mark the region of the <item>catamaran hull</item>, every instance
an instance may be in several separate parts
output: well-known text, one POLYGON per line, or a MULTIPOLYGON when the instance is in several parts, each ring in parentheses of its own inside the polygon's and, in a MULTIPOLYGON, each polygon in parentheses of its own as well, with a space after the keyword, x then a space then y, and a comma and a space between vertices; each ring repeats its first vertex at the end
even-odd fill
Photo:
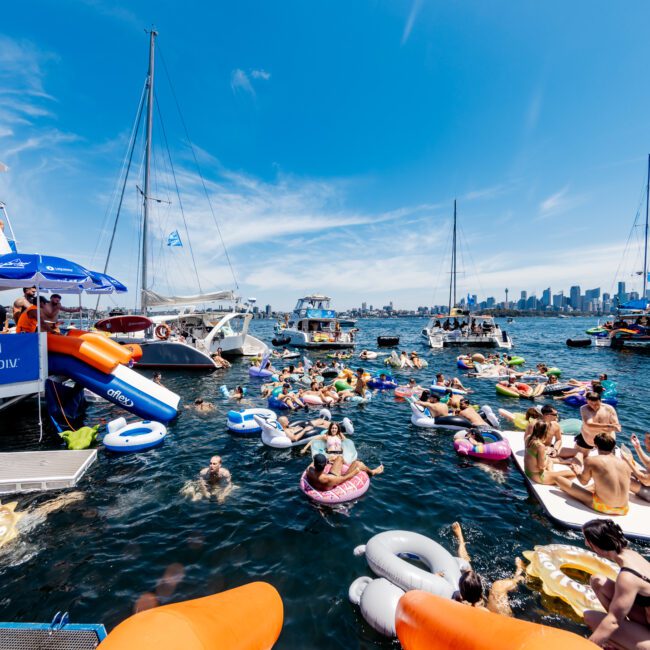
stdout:
POLYGON ((502 330, 501 335, 480 336, 474 335, 454 336, 448 333, 442 334, 430 334, 425 331, 422 332, 430 347, 436 349, 441 349, 445 347, 476 347, 489 348, 512 349, 512 342, 506 332, 502 330))
MULTIPOLYGON (((214 370, 216 366, 210 356, 188 344, 174 341, 143 340, 138 342, 142 349, 142 357, 136 364, 138 368, 180 369, 201 370, 214 370)), ((129 342, 134 342, 132 338, 129 342)))

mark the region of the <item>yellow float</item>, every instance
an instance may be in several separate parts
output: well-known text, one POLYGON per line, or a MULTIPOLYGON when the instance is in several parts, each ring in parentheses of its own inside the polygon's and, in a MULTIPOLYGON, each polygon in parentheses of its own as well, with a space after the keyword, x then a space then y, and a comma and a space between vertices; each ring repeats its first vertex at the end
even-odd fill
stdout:
POLYGON ((594 610, 604 612, 602 605, 589 585, 584 585, 571 578, 563 572, 564 568, 576 569, 593 575, 600 574, 615 581, 619 571, 619 567, 608 560, 599 557, 593 552, 570 545, 552 544, 544 546, 536 546, 533 551, 526 551, 522 554, 530 563, 526 569, 528 575, 539 578, 542 582, 543 590, 548 595, 559 598, 568 603, 579 616, 583 616, 585 610, 594 610))

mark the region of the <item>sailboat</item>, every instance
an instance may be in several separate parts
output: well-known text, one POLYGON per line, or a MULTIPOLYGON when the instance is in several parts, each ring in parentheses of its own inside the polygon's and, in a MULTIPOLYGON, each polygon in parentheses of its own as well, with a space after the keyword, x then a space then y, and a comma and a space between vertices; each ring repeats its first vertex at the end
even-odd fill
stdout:
MULTIPOLYGON (((231 289, 193 295, 162 295, 153 289, 149 272, 150 222, 150 203, 156 200, 151 194, 152 138, 153 132, 155 44, 157 32, 153 30, 149 32, 149 63, 145 87, 146 101, 145 149, 144 154, 144 186, 141 192, 143 213, 140 254, 141 264, 140 300, 141 314, 149 318, 146 330, 129 328, 129 317, 119 316, 112 324, 108 318, 99 325, 101 329, 118 335, 118 340, 139 343, 142 348, 142 356, 137 365, 141 367, 158 368, 211 369, 218 367, 212 357, 218 351, 225 355, 238 356, 258 356, 268 352, 267 345, 247 332, 253 316, 250 310, 253 301, 248 302, 244 311, 239 310, 240 300, 231 289), (232 305, 228 310, 195 311, 195 305, 226 301, 232 305), (172 311, 182 306, 183 310, 179 313, 151 315, 150 310, 158 306, 172 311)), ((124 179, 125 187, 136 141, 133 136, 124 179)), ((134 133, 137 134, 143 106, 141 101, 134 133)), ((105 266, 108 267, 113 242, 112 237, 105 266)), ((119 208, 113 232, 114 238, 119 212, 119 208)))
POLYGON ((648 167, 645 190, 646 194, 643 258, 643 270, 636 273, 642 276, 640 299, 627 301, 622 304, 618 304, 615 319, 595 328, 590 329, 586 332, 593 335, 596 346, 617 348, 628 347, 650 347, 650 304, 647 297, 648 273, 648 243, 650 196, 650 153, 648 159, 648 167))
POLYGON ((474 314, 457 306, 457 205, 454 199, 454 209, 451 265, 448 310, 447 314, 438 314, 433 316, 422 331, 422 335, 430 347, 436 349, 453 346, 486 347, 512 349, 512 340, 506 331, 502 330, 491 315, 479 314, 474 314))

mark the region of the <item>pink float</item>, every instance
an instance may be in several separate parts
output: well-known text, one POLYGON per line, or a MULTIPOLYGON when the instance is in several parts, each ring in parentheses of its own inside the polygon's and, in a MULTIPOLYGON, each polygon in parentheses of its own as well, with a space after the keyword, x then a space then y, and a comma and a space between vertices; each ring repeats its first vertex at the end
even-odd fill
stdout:
POLYGON ((511 449, 508 441, 503 439, 499 433, 495 431, 481 431, 481 434, 487 442, 474 445, 465 437, 467 431, 459 431, 454 438, 454 448, 458 454, 475 457, 480 459, 497 461, 507 459, 511 454, 511 449))
MULTIPOLYGON (((330 505, 346 502, 356 499, 366 493, 370 485, 370 478, 366 472, 360 472, 345 482, 329 490, 323 491, 315 489, 308 481, 305 470, 302 475, 300 481, 300 488, 306 496, 315 502, 330 505)), ((344 475, 347 471, 349 466, 345 465, 341 468, 344 475)), ((328 464, 325 468, 324 472, 328 473, 332 465, 328 464)))

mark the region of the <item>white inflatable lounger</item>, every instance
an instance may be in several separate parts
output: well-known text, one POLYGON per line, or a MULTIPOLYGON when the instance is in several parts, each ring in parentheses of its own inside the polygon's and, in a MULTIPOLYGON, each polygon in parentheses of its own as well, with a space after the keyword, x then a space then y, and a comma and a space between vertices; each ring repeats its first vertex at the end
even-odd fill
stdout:
MULTIPOLYGON (((524 458, 525 452, 523 431, 502 431, 503 438, 509 442, 515 462, 524 477, 530 492, 534 494, 551 520, 562 526, 574 529, 580 529, 588 520, 611 518, 620 526, 627 537, 645 540, 650 540, 650 503, 630 494, 628 514, 623 516, 609 516, 599 513, 579 502, 560 490, 557 486, 533 483, 524 473, 524 458)), ((574 437, 569 435, 562 435, 563 447, 574 447, 574 437)), ((559 471, 567 467, 555 463, 554 470, 559 471)))

